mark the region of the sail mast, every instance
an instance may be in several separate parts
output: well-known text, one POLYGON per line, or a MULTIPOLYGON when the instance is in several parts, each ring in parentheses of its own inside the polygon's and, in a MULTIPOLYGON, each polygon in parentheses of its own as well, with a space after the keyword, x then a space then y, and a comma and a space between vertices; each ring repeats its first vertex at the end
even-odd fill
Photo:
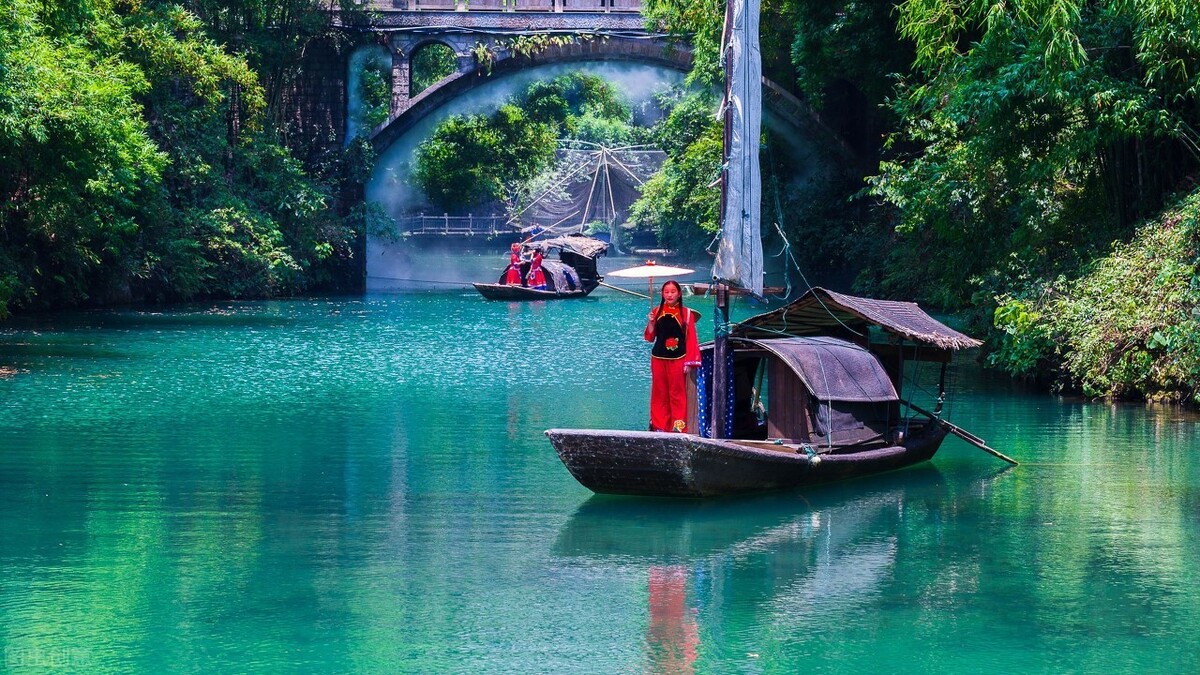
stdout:
POLYGON ((763 291, 762 254, 759 219, 761 196, 758 156, 761 119, 761 56, 759 46, 759 0, 727 0, 721 57, 725 72, 725 93, 721 111, 724 129, 724 151, 721 186, 721 236, 713 269, 715 296, 711 438, 721 438, 725 435, 731 398, 727 365, 728 301, 728 282, 761 296, 763 291))

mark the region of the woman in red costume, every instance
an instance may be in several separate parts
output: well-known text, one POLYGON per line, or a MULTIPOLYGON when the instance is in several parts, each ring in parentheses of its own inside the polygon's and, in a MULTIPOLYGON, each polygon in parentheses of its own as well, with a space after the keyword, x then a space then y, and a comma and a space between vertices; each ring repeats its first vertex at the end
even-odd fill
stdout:
POLYGON ((543 255, 540 250, 535 250, 532 257, 529 271, 527 275, 527 282, 529 287, 538 290, 546 290, 546 281, 543 269, 542 270, 543 255))
POLYGON ((522 283, 520 268, 521 263, 520 244, 514 242, 510 248, 510 264, 507 269, 505 279, 503 283, 507 285, 521 285, 522 283))
POLYGON ((700 314, 683 306, 681 287, 676 281, 667 281, 662 285, 660 306, 650 312, 644 333, 644 340, 654 342, 651 353, 651 377, 650 426, 652 431, 668 431, 687 432, 687 404, 685 375, 688 368, 700 366, 700 355, 696 327, 700 314))

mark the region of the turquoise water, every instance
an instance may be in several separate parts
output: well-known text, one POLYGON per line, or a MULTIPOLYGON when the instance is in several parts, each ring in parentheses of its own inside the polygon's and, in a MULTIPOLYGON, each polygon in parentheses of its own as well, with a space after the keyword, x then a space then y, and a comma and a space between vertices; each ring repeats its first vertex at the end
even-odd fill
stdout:
POLYGON ((962 361, 956 368, 959 392, 948 417, 1024 463, 1015 469, 953 438, 932 463, 907 471, 807 492, 705 502, 596 498, 569 476, 540 432, 553 426, 643 427, 648 388, 643 301, 603 289, 585 301, 524 304, 488 303, 469 290, 450 288, 344 298, 183 306, 161 311, 117 310, 57 314, 0 323, 0 641, 6 670, 16 672, 476 672, 629 673, 656 672, 1197 672, 1200 609, 1200 478, 1195 415, 1171 408, 1079 402, 1025 392, 962 361))

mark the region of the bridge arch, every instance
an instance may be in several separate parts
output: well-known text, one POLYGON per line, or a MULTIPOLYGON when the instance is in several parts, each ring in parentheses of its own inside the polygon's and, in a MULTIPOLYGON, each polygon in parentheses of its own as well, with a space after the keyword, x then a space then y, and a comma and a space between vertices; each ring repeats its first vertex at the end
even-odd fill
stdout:
POLYGON ((412 46, 407 54, 408 62, 408 90, 414 96, 418 95, 430 86, 445 78, 461 69, 460 56, 452 45, 445 40, 433 37, 421 41, 412 46), (448 66, 438 79, 432 82, 426 81, 426 86, 421 86, 421 81, 427 73, 421 72, 422 68, 440 65, 433 63, 428 57, 422 62, 422 56, 432 52, 443 52, 449 57, 448 66))
MULTIPOLYGON (((428 115, 453 99, 490 81, 492 77, 544 65, 602 61, 627 62, 653 65, 684 73, 690 70, 692 58, 689 50, 679 48, 660 39, 598 38, 550 48, 529 56, 515 55, 507 51, 498 51, 492 64, 479 64, 471 52, 471 47, 462 44, 455 51, 458 57, 459 69, 416 95, 395 105, 389 119, 372 133, 371 140, 377 150, 383 150, 428 115)), ((422 48, 434 40, 427 39, 420 42, 422 48)))

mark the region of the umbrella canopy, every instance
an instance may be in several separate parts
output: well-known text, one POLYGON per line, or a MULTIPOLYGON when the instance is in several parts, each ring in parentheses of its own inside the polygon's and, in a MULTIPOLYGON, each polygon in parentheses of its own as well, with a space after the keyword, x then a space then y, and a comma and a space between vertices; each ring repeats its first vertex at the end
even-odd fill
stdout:
POLYGON ((653 283, 653 277, 667 277, 693 273, 692 269, 655 264, 652 260, 643 265, 609 272, 605 275, 628 278, 648 278, 649 295, 652 306, 654 294, 653 283))
POLYGON ((686 268, 676 267, 665 265, 658 265, 651 261, 644 265, 607 272, 605 276, 611 276, 631 278, 646 278, 675 276, 692 273, 694 270, 686 268))

